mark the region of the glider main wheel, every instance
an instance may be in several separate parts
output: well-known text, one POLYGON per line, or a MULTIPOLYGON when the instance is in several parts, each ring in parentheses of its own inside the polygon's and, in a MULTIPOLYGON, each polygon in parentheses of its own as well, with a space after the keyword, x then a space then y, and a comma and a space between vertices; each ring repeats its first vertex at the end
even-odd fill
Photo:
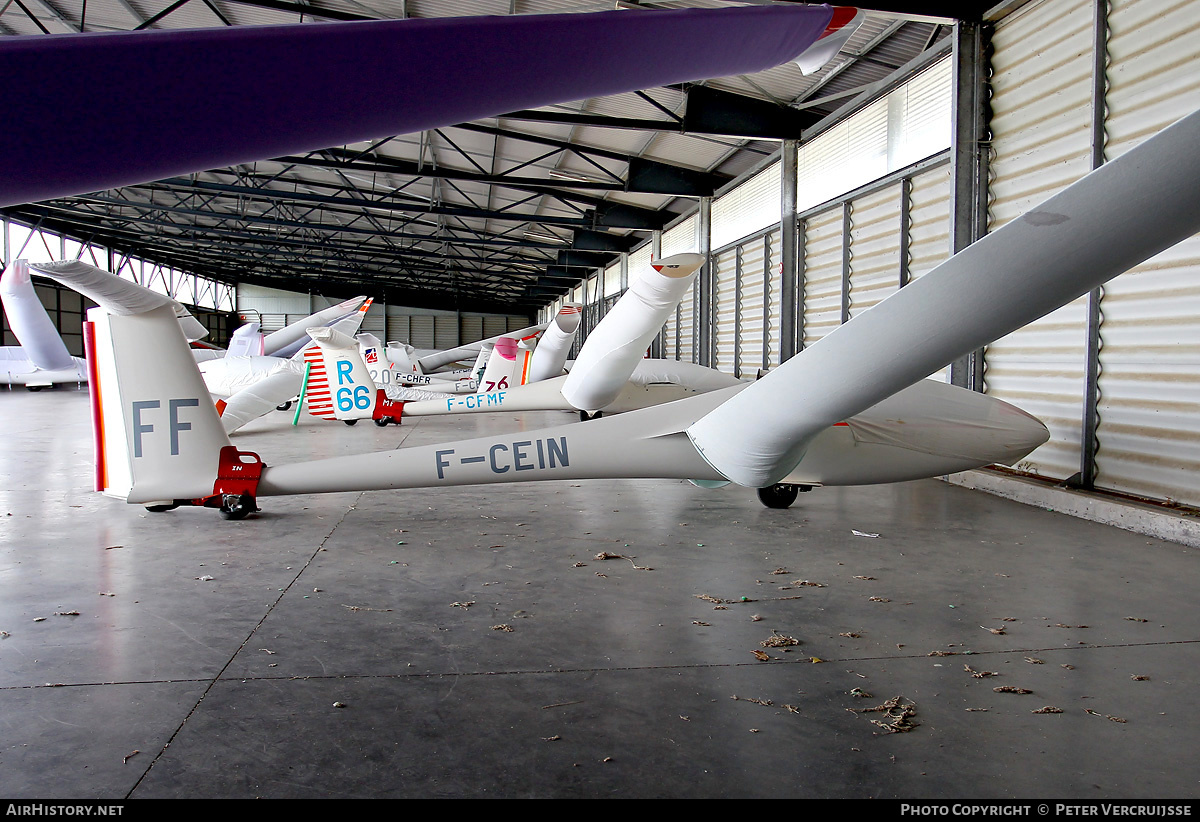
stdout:
POLYGON ((758 489, 758 497, 764 506, 775 509, 787 509, 796 501, 801 486, 793 484, 779 483, 774 485, 758 489))
POLYGON ((28 392, 38 392, 42 390, 42 386, 30 386, 26 386, 28 392))
POLYGON ((289 400, 281 404, 276 406, 276 410, 281 411, 285 411, 289 410, 293 402, 289 400))
POLYGON ((223 497, 220 513, 222 518, 228 520, 241 520, 250 514, 258 511, 254 497, 249 494, 228 494, 223 497))
POLYGON ((149 505, 145 506, 146 510, 153 513, 161 513, 173 510, 179 506, 175 503, 171 503, 169 504, 165 504, 149 505))
POLYGON ((343 420, 343 421, 346 425, 351 426, 355 425, 358 421, 357 419, 346 419, 348 420, 343 420))
POLYGON ((382 427, 386 427, 391 420, 387 416, 379 419, 375 419, 374 422, 377 426, 382 427))
POLYGON ((585 421, 602 418, 603 414, 603 411, 598 411, 591 413, 582 410, 579 412, 581 421, 585 421))

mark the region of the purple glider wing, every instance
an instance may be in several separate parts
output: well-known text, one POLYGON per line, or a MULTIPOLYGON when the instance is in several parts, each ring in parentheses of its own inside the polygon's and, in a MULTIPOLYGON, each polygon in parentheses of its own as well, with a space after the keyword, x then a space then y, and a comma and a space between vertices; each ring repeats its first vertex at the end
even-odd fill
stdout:
POLYGON ((6 127, 0 130, 0 207, 140 183, 176 175, 450 125, 510 111, 707 78, 758 72, 796 58, 823 35, 834 14, 831 6, 758 6, 736 8, 424 19, 13 37, 0 37, 0 77, 4 78, 6 127))

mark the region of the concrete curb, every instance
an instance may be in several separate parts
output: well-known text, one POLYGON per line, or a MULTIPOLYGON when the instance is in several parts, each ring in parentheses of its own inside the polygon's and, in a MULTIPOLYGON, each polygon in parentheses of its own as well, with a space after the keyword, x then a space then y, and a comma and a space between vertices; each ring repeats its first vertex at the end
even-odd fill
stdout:
POLYGON ((1147 503, 1062 487, 1042 481, 984 470, 974 470, 941 478, 953 484, 990 493, 1027 504, 1193 547, 1200 548, 1200 516, 1190 515, 1147 503))

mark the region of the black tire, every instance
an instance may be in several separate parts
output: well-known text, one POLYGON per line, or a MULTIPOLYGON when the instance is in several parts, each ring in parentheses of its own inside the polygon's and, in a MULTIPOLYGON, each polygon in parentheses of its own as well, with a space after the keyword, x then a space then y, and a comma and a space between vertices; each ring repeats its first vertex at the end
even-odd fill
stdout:
POLYGON ((277 406, 276 405, 276 410, 281 411, 285 411, 289 410, 293 402, 289 400, 277 406))
POLYGON ((358 421, 357 419, 350 419, 346 420, 342 420, 346 425, 351 426, 355 425, 358 421))
POLYGON ((151 505, 145 506, 146 510, 153 513, 161 513, 173 510, 178 507, 178 503, 170 503, 172 504, 151 505))
POLYGON ((799 486, 792 484, 781 483, 758 489, 758 497, 764 506, 775 509, 787 509, 795 502, 799 491, 799 486))
POLYGON ((589 412, 581 410, 579 411, 579 415, 581 422, 588 421, 590 418, 589 412))
POLYGON ((385 417, 383 418, 373 420, 375 424, 380 427, 385 427, 390 423, 390 418, 385 417))
POLYGON ((241 520, 258 510, 253 496, 246 494, 240 495, 227 495, 220 509, 220 514, 223 519, 230 520, 241 520))
POLYGON ((42 390, 42 386, 30 386, 26 386, 27 391, 32 392, 38 392, 42 390))

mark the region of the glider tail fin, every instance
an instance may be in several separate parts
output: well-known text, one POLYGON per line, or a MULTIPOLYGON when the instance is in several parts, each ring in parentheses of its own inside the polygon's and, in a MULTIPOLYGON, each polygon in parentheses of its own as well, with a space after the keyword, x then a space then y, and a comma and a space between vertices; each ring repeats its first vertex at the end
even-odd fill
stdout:
POLYGON ((346 421, 349 425, 360 419, 400 419, 400 411, 375 384, 363 359, 356 339, 334 328, 316 328, 308 330, 316 345, 305 350, 304 356, 310 367, 305 399, 311 414, 325 419, 346 421))
POLYGON ((200 504, 217 495, 224 463, 238 460, 191 354, 172 307, 160 306, 141 313, 114 315, 101 308, 90 310, 84 332, 87 336, 97 459, 97 486, 107 494, 126 498, 128 502, 171 507, 185 501, 200 504))

